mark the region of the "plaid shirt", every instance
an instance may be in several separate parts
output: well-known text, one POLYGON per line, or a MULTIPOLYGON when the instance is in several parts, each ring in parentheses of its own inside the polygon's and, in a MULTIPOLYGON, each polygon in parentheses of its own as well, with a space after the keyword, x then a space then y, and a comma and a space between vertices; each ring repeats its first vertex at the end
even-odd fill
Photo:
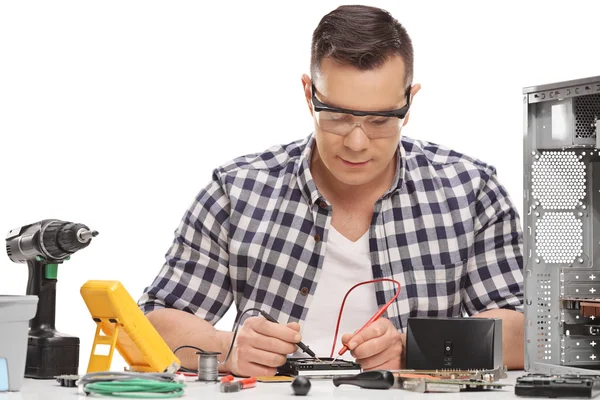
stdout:
MULTIPOLYGON (((271 148, 262 153, 239 157, 215 170, 210 183, 200 192, 183 217, 160 272, 138 301, 145 314, 157 308, 170 307, 193 313, 214 325, 234 302, 239 312, 251 307, 257 307, 267 312, 280 322, 303 321, 311 304, 327 248, 328 231, 331 221, 332 207, 316 188, 309 167, 315 137, 311 135, 303 140, 271 148)), ((507 193, 498 181, 493 167, 438 145, 402 137, 397 154, 398 167, 392 187, 375 203, 369 234, 373 277, 398 279, 402 287, 396 304, 389 308, 386 316, 403 332, 408 316, 460 316, 465 310, 468 315, 495 308, 522 309, 523 296, 522 255, 522 234, 519 217, 507 193)), ((395 294, 395 284, 384 282, 375 285, 376 300, 380 307, 395 294)))

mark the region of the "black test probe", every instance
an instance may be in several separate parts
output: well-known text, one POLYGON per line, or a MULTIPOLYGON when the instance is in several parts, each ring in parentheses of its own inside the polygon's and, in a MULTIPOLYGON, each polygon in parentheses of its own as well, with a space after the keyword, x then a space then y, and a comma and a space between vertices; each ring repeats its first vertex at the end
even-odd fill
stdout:
MULTIPOLYGON (((319 360, 316 356, 316 354, 307 346, 303 343, 298 341, 297 345, 302 351, 308 354, 312 357, 318 360, 319 360)), ((261 310, 260 312, 263 317, 264 317, 271 322, 275 323, 279 323, 276 320, 267 313, 261 310)))

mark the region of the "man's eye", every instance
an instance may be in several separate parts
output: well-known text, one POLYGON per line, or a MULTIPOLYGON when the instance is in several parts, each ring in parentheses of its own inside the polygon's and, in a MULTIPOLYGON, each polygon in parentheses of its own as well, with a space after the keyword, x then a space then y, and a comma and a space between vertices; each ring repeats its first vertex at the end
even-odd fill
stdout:
POLYGON ((343 120, 348 118, 349 117, 347 114, 341 113, 329 113, 325 116, 327 116, 327 119, 334 120, 343 120))
POLYGON ((390 122, 391 120, 391 118, 390 117, 386 117, 384 118, 380 118, 372 120, 370 122, 376 125, 383 125, 390 122))

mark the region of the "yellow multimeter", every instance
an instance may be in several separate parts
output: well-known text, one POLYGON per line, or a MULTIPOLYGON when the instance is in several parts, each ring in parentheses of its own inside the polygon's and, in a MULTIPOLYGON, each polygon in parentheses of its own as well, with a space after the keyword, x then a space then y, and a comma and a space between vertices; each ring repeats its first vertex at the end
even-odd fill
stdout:
POLYGON ((138 306, 134 300, 119 281, 90 280, 81 287, 80 293, 89 310, 91 315, 97 326, 88 366, 87 373, 110 371, 113 354, 115 347, 133 371, 142 372, 166 372, 175 373, 179 368, 181 363, 138 306), (109 349, 103 353, 99 352, 100 347, 109 349))

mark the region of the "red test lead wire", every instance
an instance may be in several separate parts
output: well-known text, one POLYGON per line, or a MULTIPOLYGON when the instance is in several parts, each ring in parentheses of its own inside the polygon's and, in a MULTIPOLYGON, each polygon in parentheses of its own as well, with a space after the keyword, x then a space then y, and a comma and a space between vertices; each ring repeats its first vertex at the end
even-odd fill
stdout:
MULTIPOLYGON (((332 358, 335 350, 335 346, 337 339, 342 315, 345 302, 348 296, 355 288, 360 286, 366 284, 385 281, 395 283, 398 287, 396 294, 383 306, 366 322, 360 330, 356 332, 353 336, 361 332, 379 318, 397 298, 400 292, 400 283, 396 280, 385 278, 376 279, 362 282, 357 284, 350 288, 344 297, 340 310, 336 327, 330 358, 332 358)), ((338 356, 342 356, 348 349, 348 348, 345 344, 342 349, 339 351, 338 356)))

